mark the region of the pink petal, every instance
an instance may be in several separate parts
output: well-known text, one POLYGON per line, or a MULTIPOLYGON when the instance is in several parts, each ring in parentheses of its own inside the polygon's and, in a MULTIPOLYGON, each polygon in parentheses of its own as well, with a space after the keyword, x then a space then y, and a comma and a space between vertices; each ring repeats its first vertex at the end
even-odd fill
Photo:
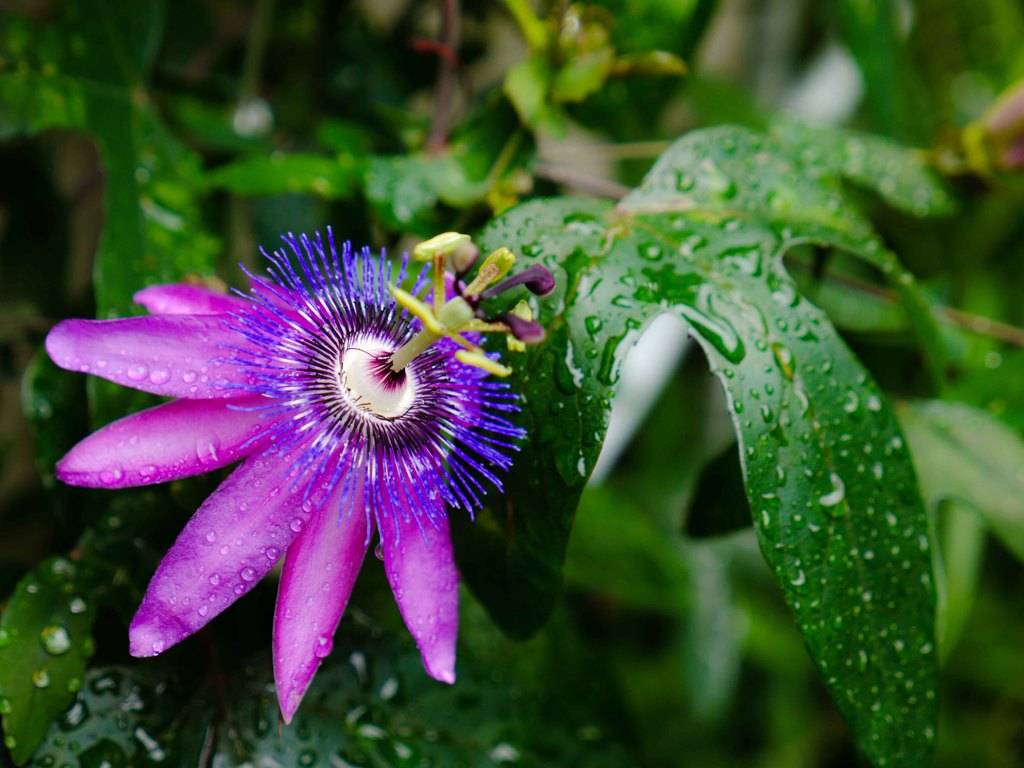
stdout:
POLYGON ((285 723, 290 722, 320 663, 331 651, 334 633, 343 614, 365 554, 368 541, 366 515, 362 492, 350 493, 348 499, 342 499, 343 483, 339 483, 327 502, 313 517, 304 532, 289 548, 285 559, 274 618, 273 655, 278 696, 285 723))
POLYGON ((447 521, 437 529, 426 523, 422 532, 415 521, 397 521, 390 515, 383 514, 379 521, 385 568, 389 582, 406 625, 417 644, 427 673, 433 678, 449 684, 455 682, 455 663, 458 620, 458 574, 455 564, 447 521))
POLYGON ((252 410, 265 400, 260 397, 209 400, 178 400, 131 415, 109 424, 78 443, 56 464, 57 479, 73 486, 116 488, 154 484, 205 472, 231 463, 260 449, 258 444, 245 444, 267 428, 268 422, 252 410))
POLYGON ((160 395, 193 399, 205 399, 237 396, 241 393, 234 387, 248 382, 249 378, 240 366, 225 361, 233 355, 229 345, 244 346, 247 342, 241 334, 228 328, 226 316, 162 315, 101 321, 71 319, 63 321, 52 329, 46 339, 46 349, 56 364, 66 369, 94 374, 126 386, 160 395))
POLYGON ((186 284, 162 284, 147 287, 134 295, 133 300, 144 307, 151 313, 156 315, 171 314, 224 314, 244 308, 250 303, 238 297, 216 292, 200 285, 186 284))
POLYGON ((283 454, 265 453, 250 457, 207 499, 187 524, 157 569, 129 629, 130 653, 139 657, 156 655, 195 632, 248 591, 273 567, 307 522, 314 503, 303 501, 304 483, 293 486, 295 461, 303 445, 283 454))

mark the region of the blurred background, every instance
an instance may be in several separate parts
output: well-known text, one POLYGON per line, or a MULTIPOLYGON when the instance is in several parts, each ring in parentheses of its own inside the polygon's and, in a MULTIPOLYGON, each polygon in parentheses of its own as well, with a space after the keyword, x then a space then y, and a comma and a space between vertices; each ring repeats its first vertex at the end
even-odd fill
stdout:
MULTIPOLYGON (((968 487, 940 488, 943 467, 966 459, 905 421, 940 543, 942 684, 937 766, 1024 766, 1024 448, 1024 184, 1024 91, 1024 4, 1018 0, 601 0, 590 3, 448 0, 112 2, 101 9, 74 0, 0 0, 0 609, 25 574, 54 556, 96 554, 94 636, 74 637, 91 671, 62 682, 78 698, 46 731, 32 765, 511 765, 840 767, 863 764, 809 658, 755 541, 723 394, 679 322, 659 320, 625 363, 605 448, 577 513, 559 608, 547 627, 527 642, 504 638, 464 590, 458 685, 449 689, 425 678, 379 567, 365 566, 331 655, 293 726, 278 733, 268 651, 275 581, 272 577, 196 638, 151 661, 128 659, 127 622, 160 555, 219 478, 208 476, 117 495, 58 486, 53 463, 90 429, 151 401, 137 394, 117 395, 56 369, 39 353, 45 333, 59 318, 132 314, 131 292, 149 283, 192 276, 243 286, 239 264, 257 267, 258 246, 276 247, 279 233, 332 226, 341 239, 399 250, 446 228, 472 232, 520 199, 557 192, 615 198, 634 186, 669 142, 690 130, 730 122, 761 129, 779 115, 874 132, 912 148, 946 178, 958 201, 955 214, 926 221, 893 211, 865 192, 856 199, 934 302, 952 359, 940 392, 927 377, 897 301, 874 271, 834 253, 791 252, 786 266, 896 402, 937 395, 991 417, 976 434, 1001 448, 992 463, 977 466, 968 487), (554 25, 565 76, 545 92, 525 64, 537 57, 529 20, 554 25)), ((956 410, 949 431, 974 429, 956 410)))

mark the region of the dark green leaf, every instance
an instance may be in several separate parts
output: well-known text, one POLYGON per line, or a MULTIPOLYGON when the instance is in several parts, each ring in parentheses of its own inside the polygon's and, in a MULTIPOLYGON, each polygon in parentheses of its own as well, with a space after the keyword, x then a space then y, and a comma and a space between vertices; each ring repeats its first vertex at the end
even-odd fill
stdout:
POLYGON ((693 537, 717 536, 750 526, 750 509, 743 491, 743 473, 735 445, 731 445, 710 462, 702 473, 689 505, 690 510, 686 520, 686 534, 693 537))
POLYGON ((682 540, 674 541, 642 514, 633 501, 606 487, 593 487, 583 494, 566 563, 565 579, 568 585, 607 596, 633 607, 655 612, 683 614, 688 607, 691 591, 691 576, 682 540))
POLYGON ((997 353, 991 359, 994 365, 970 372, 949 387, 948 396, 952 399, 963 401, 987 411, 1020 433, 1024 433, 1024 387, 1007 386, 1008 381, 1014 382, 1024 380, 1024 350, 1008 350, 1001 354, 997 353))
POLYGON ((225 189, 237 195, 250 196, 275 196, 296 193, 314 194, 329 199, 349 198, 356 190, 362 173, 361 165, 352 155, 344 154, 334 158, 305 153, 275 153, 270 155, 258 155, 223 166, 206 174, 204 184, 208 187, 225 189))
MULTIPOLYGON (((98 315, 108 317, 134 313, 131 295, 148 282, 171 281, 192 272, 210 272, 217 243, 202 230, 193 190, 200 173, 198 158, 185 150, 158 120, 146 88, 146 76, 163 21, 162 4, 156 0, 112 2, 98 6, 75 0, 60 4, 58 18, 50 23, 35 23, 19 18, 3 18, 0 34, 0 136, 22 133, 32 134, 56 127, 84 130, 97 142, 106 175, 106 222, 95 264, 95 281, 98 315)), ((91 388, 101 398, 94 402, 97 419, 103 423, 124 412, 127 401, 121 388, 98 383, 91 388)))
POLYGON ((65 558, 54 558, 41 564, 19 583, 0 620, 0 712, 3 716, 6 745, 17 763, 25 763, 43 738, 51 721, 68 706, 81 686, 87 660, 92 650, 90 631, 93 614, 91 605, 76 591, 75 566, 65 558))
MULTIPOLYGON (((929 529, 910 459, 898 426, 879 390, 818 309, 801 297, 782 266, 782 254, 796 243, 816 241, 875 257, 878 247, 865 221, 850 209, 828 167, 807 166, 770 140, 736 128, 693 133, 676 143, 658 162, 641 186, 618 205, 563 199, 529 202, 494 221, 483 234, 485 248, 505 245, 554 271, 559 287, 538 309, 550 337, 518 365, 513 386, 524 393, 523 423, 531 437, 512 473, 506 498, 485 508, 476 526, 456 526, 462 572, 497 620, 514 634, 535 630, 551 608, 573 513, 603 435, 609 394, 628 343, 657 313, 674 312, 689 324, 726 391, 740 446, 746 488, 762 550, 779 581, 810 652, 862 749, 877 765, 925 765, 934 742, 936 665, 929 529)), ((899 268, 891 254, 879 258, 894 272, 899 268)))
POLYGON ((37 465, 46 485, 54 484, 54 465, 73 445, 77 436, 86 432, 85 393, 84 382, 76 377, 64 375, 44 352, 40 351, 33 359, 23 378, 21 397, 23 412, 32 429, 35 446, 37 465))
MULTIPOLYGON (((36 752, 30 765, 45 768, 56 765, 119 766, 147 764, 196 765, 201 751, 180 735, 184 722, 177 716, 182 703, 179 679, 162 680, 151 670, 115 667, 99 667, 90 670, 72 705, 51 725, 41 746, 36 752)), ((204 735, 200 730, 197 740, 204 735)))

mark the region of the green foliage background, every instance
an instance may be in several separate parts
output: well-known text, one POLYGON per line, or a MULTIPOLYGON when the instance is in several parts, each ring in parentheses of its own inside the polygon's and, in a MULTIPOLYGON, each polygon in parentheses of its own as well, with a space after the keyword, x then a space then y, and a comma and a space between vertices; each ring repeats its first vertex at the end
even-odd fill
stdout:
POLYGON ((1024 766, 1023 570, 1024 546, 1024 187, 1006 149, 1024 144, 1024 9, 1017 0, 795 3, 712 0, 557 2, 198 2, 0 2, 0 720, 0 765, 671 766, 1024 766), (56 484, 53 463, 89 430, 153 402, 150 397, 59 371, 40 351, 45 333, 59 318, 137 314, 130 296, 145 284, 190 279, 244 285, 239 265, 258 268, 257 245, 330 224, 342 238, 400 251, 441 230, 471 231, 486 248, 506 246, 557 275, 557 292, 535 305, 549 338, 512 362, 529 437, 502 498, 492 496, 475 521, 453 516, 453 535, 464 580, 457 684, 450 688, 426 678, 377 563, 369 558, 329 657, 291 727, 279 728, 268 652, 275 576, 199 634, 154 660, 128 657, 125 628, 163 551, 223 473, 130 492, 85 491, 56 484), (684 324, 694 341, 682 351, 655 350, 667 375, 616 458, 593 476, 630 349, 660 315, 684 324))

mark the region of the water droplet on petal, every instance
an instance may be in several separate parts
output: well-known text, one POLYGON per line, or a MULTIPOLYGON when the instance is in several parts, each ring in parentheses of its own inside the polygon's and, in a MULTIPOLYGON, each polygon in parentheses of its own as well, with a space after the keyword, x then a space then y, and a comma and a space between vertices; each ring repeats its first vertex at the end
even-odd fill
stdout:
POLYGON ((133 364, 126 369, 126 377, 133 381, 140 381, 146 377, 148 373, 148 367, 142 364, 133 364))
POLYGON ((323 634, 318 637, 314 647, 314 654, 319 658, 323 658, 329 655, 333 646, 333 638, 327 634, 323 634))

